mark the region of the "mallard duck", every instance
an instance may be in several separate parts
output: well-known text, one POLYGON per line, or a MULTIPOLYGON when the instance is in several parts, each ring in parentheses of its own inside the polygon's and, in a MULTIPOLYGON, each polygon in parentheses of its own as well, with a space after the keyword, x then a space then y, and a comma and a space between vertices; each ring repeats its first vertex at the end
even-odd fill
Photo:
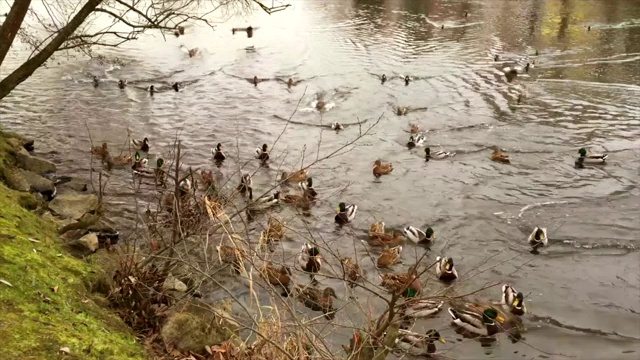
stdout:
POLYGON ((291 282, 291 278, 292 274, 291 270, 287 267, 283 265, 278 269, 274 267, 271 263, 267 262, 263 267, 261 274, 263 278, 270 284, 274 286, 278 286, 282 287, 284 291, 281 295, 284 297, 288 296, 290 292, 289 286, 291 282))
POLYGON ((381 77, 381 83, 383 84, 387 81, 387 77, 386 74, 383 74, 381 77))
POLYGON ((337 131, 339 131, 344 129, 343 125, 337 122, 333 122, 331 126, 331 129, 337 131))
MULTIPOLYGON (((131 164, 132 158, 130 154, 124 154, 114 157, 107 155, 105 161, 109 170, 113 168, 121 168, 130 164, 131 164)), ((145 167, 148 161, 149 160, 143 159, 138 163, 145 167)))
POLYGON ((409 83, 411 80, 409 76, 407 74, 404 78, 405 85, 409 85, 409 83))
POLYGON ((335 310, 333 307, 333 302, 332 297, 337 298, 334 288, 328 287, 321 291, 318 289, 311 287, 297 287, 297 296, 300 302, 301 302, 308 308, 314 311, 322 311, 328 320, 332 320, 335 316, 335 310))
POLYGON ((303 246, 298 256, 298 264, 301 270, 309 273, 311 281, 315 283, 316 281, 315 276, 320 270, 322 263, 320 252, 317 246, 311 245, 313 244, 307 242, 303 246))
POLYGON ((428 161, 431 159, 443 159, 447 157, 455 155, 454 154, 454 153, 442 151, 443 150, 436 150, 436 151, 432 153, 430 148, 426 146, 425 151, 425 160, 428 161))
POLYGON ((313 199, 306 191, 302 195, 294 194, 288 194, 284 196, 283 201, 296 207, 305 210, 309 210, 311 206, 313 199))
POLYGON ((249 200, 251 200, 250 208, 253 210, 263 210, 270 207, 274 206, 278 204, 280 200, 280 193, 281 192, 277 191, 272 194, 265 196, 263 196, 253 201, 253 192, 251 187, 248 188, 249 196, 249 200))
POLYGON ((281 180, 282 181, 290 183, 298 183, 306 180, 308 175, 308 170, 306 169, 300 169, 302 170, 295 171, 290 173, 285 171, 283 173, 282 171, 281 180))
POLYGON ((429 245, 433 242, 436 237, 434 231, 431 227, 427 227, 427 228, 424 232, 421 230, 413 226, 408 226, 403 229, 404 235, 414 243, 419 244, 429 245))
POLYGON ((289 78, 287 82, 287 86, 289 89, 297 85, 303 81, 305 80, 299 80, 295 81, 294 82, 292 78, 289 78))
POLYGON ((197 48, 189 49, 185 46, 184 45, 180 45, 180 49, 187 53, 190 58, 195 57, 198 53, 199 49, 197 48))
POLYGON ((369 235, 370 239, 372 238, 377 234, 384 234, 385 232, 385 223, 381 221, 376 221, 370 226, 369 235))
POLYGON ((467 306, 459 308, 448 308, 449 313, 453 319, 453 323, 463 329, 472 333, 484 336, 490 336, 498 333, 500 329, 495 321, 502 322, 503 318, 499 314, 497 310, 491 307, 481 310, 475 307, 465 307, 467 306))
POLYGON ((136 151, 132 167, 133 173, 137 175, 143 175, 153 173, 153 170, 148 168, 148 158, 141 158, 141 156, 138 151, 137 153, 136 151))
POLYGON ((442 257, 438 256, 436 259, 437 264, 436 265, 436 275, 441 281, 448 282, 452 281, 458 278, 457 272, 454 266, 452 258, 448 257, 442 257))
POLYGON ((427 356, 427 358, 433 359, 436 352, 436 346, 433 341, 439 341, 444 344, 446 344, 446 342, 435 329, 430 330, 425 333, 427 334, 421 334, 402 329, 398 329, 398 335, 395 341, 395 346, 409 354, 415 356, 427 356))
POLYGON ((334 218, 335 222, 342 225, 351 222, 355 217, 357 210, 357 205, 353 204, 347 206, 344 202, 340 202, 337 210, 338 212, 334 218))
POLYGON ((241 193, 243 194, 252 189, 252 179, 250 174, 244 174, 241 178, 240 184, 238 185, 237 190, 241 193))
POLYGON ((402 246, 397 246, 390 248, 388 247, 383 250, 381 254, 377 259, 376 264, 378 268, 385 268, 394 265, 398 263, 400 259, 400 255, 402 251, 402 246))
POLYGON ((443 301, 439 301, 426 299, 414 298, 407 298, 403 303, 401 308, 403 314, 409 317, 416 318, 421 318, 433 315, 440 311, 444 303, 443 301))
POLYGON ((528 242, 530 246, 534 249, 532 250, 537 251, 538 248, 547 246, 548 242, 547 229, 536 226, 531 233, 528 238, 528 242))
POLYGON ((500 60, 500 57, 497 53, 494 57, 494 62, 496 62, 500 60))
POLYGON ((411 110, 407 107, 400 107, 400 106, 396 108, 396 113, 398 116, 402 116, 407 114, 411 110))
POLYGON ((420 129, 419 125, 415 124, 410 124, 410 133, 412 134, 416 134, 420 133, 420 129))
POLYGON ((407 144, 407 146, 409 149, 413 148, 417 146, 422 146, 425 140, 425 139, 424 135, 420 134, 416 134, 418 135, 414 135, 410 136, 410 138, 407 144))
POLYGON ((389 233, 370 233, 370 236, 367 242, 371 246, 397 246, 403 243, 404 239, 401 233, 394 230, 389 233))
POLYGON ((315 109, 321 112, 324 110, 325 110, 326 104, 327 104, 325 100, 321 99, 316 100, 315 109))
POLYGON ((605 164, 608 154, 587 153, 586 148, 580 148, 579 151, 579 156, 575 163, 576 167, 583 168, 585 164, 605 164))
POLYGON ((108 146, 106 142, 105 142, 100 146, 95 146, 91 148, 91 154, 101 158, 102 162, 103 161, 109 156, 109 151, 108 146))
POLYGON ((313 179, 310 177, 305 180, 307 181, 302 181, 299 183, 299 187, 303 190, 303 192, 313 199, 317 198, 317 193, 315 189, 313 187, 313 179))
POLYGON ((406 274, 400 274, 386 273, 380 275, 381 283, 380 285, 390 292, 398 293, 403 290, 403 296, 412 297, 419 295, 422 290, 422 286, 417 275, 416 267, 412 267, 406 274))
POLYGON ((100 82, 99 78, 96 76, 94 76, 93 79, 93 83, 94 87, 98 87, 100 82))
POLYGON ((180 195, 185 195, 189 193, 192 189, 192 183, 190 179, 188 177, 180 182, 178 187, 180 192, 180 195))
POLYGON ((136 149, 141 151, 145 153, 148 153, 150 149, 149 139, 146 136, 143 140, 135 139, 131 139, 132 145, 133 145, 137 148, 136 149))
POLYGON ((267 235, 272 239, 281 240, 283 237, 285 232, 284 221, 276 217, 270 217, 267 224, 267 235))
POLYGON ((218 143, 215 148, 212 148, 211 150, 214 160, 218 161, 222 161, 226 159, 226 157, 223 152, 222 149, 222 144, 220 143, 218 143))
POLYGON ((263 163, 269 160, 269 155, 268 148, 267 144, 263 144, 261 148, 257 148, 255 152, 256 154, 256 158, 262 161, 263 163))
POLYGON ((171 86, 172 88, 175 92, 179 92, 180 86, 181 85, 177 82, 176 82, 171 86))
POLYGON ((352 288, 356 286, 356 282, 360 281, 363 277, 362 271, 358 263, 353 259, 349 257, 345 257, 341 259, 341 263, 343 266, 343 270, 345 279, 351 281, 347 284, 352 288))
POLYGON ((155 87, 154 85, 150 85, 147 90, 148 90, 151 96, 154 95, 155 91, 156 93, 155 87))
POLYGON ((233 266, 235 272, 240 273, 240 270, 243 265, 243 260, 246 256, 245 250, 241 248, 233 246, 221 244, 215 247, 218 253, 218 257, 221 264, 225 263, 233 266))
POLYGON ((124 89, 127 85, 127 81, 122 79, 120 79, 118 83, 118 87, 121 89, 124 89))
POLYGON ((201 183, 202 187, 205 192, 215 191, 215 180, 212 171, 203 170, 202 169, 200 173, 201 179, 201 183))
POLYGON ((384 163, 380 160, 379 159, 374 162, 373 169, 373 175, 378 178, 379 177, 390 173, 393 171, 393 167, 391 163, 384 163))
POLYGON ((523 293, 517 291, 510 285, 504 284, 502 288, 502 296, 501 303, 504 308, 514 314, 519 316, 523 315, 527 312, 526 307, 524 303, 524 298, 523 293))
POLYGON ((500 149, 496 146, 493 146, 493 151, 490 157, 492 161, 500 162, 505 163, 510 163, 510 157, 500 149))

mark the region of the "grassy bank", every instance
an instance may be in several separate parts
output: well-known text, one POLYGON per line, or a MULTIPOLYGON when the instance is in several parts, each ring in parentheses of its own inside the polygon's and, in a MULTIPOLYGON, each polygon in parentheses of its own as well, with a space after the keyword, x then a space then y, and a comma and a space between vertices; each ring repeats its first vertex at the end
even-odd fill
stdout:
MULTIPOLYGON (((2 344, 2 358, 11 359, 146 359, 144 349, 135 339, 128 327, 114 314, 102 306, 104 300, 88 291, 88 285, 99 270, 96 266, 71 257, 63 250, 54 224, 42 219, 21 206, 30 195, 13 191, 0 182, 0 280, 0 337, 2 344)), ((0 134, 0 165, 2 172, 11 171, 12 157, 16 150, 4 134, 0 134)))

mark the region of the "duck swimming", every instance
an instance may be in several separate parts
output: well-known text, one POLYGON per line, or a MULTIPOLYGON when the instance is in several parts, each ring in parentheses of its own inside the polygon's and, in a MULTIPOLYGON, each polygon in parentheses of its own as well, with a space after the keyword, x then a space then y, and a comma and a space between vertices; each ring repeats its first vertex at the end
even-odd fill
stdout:
POLYGON ((404 80, 405 84, 405 86, 408 86, 411 80, 409 76, 407 76, 409 75, 405 76, 404 80))
POLYGON ((432 329, 423 334, 416 333, 408 330, 399 329, 397 338, 395 340, 395 346, 400 349, 413 356, 425 356, 429 359, 437 359, 436 354, 436 346, 433 341, 438 341, 446 345, 446 342, 436 330, 432 329))
POLYGON ((356 282, 362 280, 363 276, 361 268, 355 260, 349 257, 345 257, 340 260, 343 267, 344 274, 345 280, 349 280, 348 286, 352 288, 356 286, 356 282))
POLYGON ((305 80, 299 80, 295 81, 294 82, 292 78, 289 78, 287 82, 287 87, 290 89, 295 86, 304 81, 305 80))
POLYGON ((406 146, 410 149, 414 148, 417 146, 422 146, 425 140, 425 136, 421 134, 416 134, 418 135, 411 135, 409 140, 406 146))
POLYGON ((547 228, 535 227, 530 235, 529 234, 528 241, 529 244, 532 248, 533 252, 537 252, 538 248, 548 246, 547 228))
POLYGON ((190 58, 191 58, 195 57, 198 53, 198 48, 189 49, 183 45, 180 45, 181 50, 182 50, 187 53, 190 58))
POLYGON ((496 146, 493 146, 493 151, 490 157, 492 161, 504 163, 510 164, 510 159, 509 155, 508 155, 496 146))
POLYGON ((453 319, 453 323, 463 329, 475 334, 486 336, 490 336, 499 332, 499 329, 496 323, 496 319, 500 316, 496 309, 490 307, 481 312, 476 309, 468 309, 464 307, 458 308, 448 308, 449 313, 453 319))
POLYGON ((386 74, 383 74, 381 78, 381 83, 383 84, 387 81, 387 77, 386 74))
POLYGON ((148 90, 150 94, 150 95, 154 95, 155 91, 156 93, 155 87, 154 85, 150 85, 148 89, 148 90))
POLYGON ((260 160, 264 163, 269 160, 269 155, 268 148, 267 144, 263 144, 261 148, 257 148, 255 152, 256 152, 256 158, 260 160))
MULTIPOLYGON (((277 191, 272 194, 265 196, 263 196, 257 199, 250 204, 250 208, 253 210, 263 210, 270 207, 274 206, 278 204, 280 200, 280 193, 281 192, 277 191)), ((253 200, 253 194, 252 187, 248 187, 249 196, 249 200, 253 200)))
POLYGON ((523 315, 527 312, 525 306, 523 297, 523 293, 517 291, 511 286, 505 283, 502 288, 502 296, 501 303, 504 308, 514 314, 519 316, 523 315))
POLYGON ((250 175, 248 174, 244 174, 241 178, 240 184, 238 185, 237 189, 240 193, 244 194, 252 188, 252 179, 250 175))
POLYGON ((127 81, 125 80, 120 79, 118 83, 118 86, 120 89, 124 89, 126 87, 127 83, 127 81))
POLYGON ((404 274, 385 273, 380 275, 381 283, 380 285, 390 292, 397 293, 403 291, 402 295, 406 297, 413 297, 421 294, 422 287, 419 279, 417 276, 417 270, 415 266, 410 268, 408 272, 404 274))
POLYGON ((343 125, 337 122, 333 122, 335 123, 332 123, 331 128, 332 130, 339 131, 344 129, 343 125))
POLYGON ((226 158, 222 150, 222 144, 220 143, 218 143, 215 148, 212 148, 212 152, 214 160, 219 161, 224 161, 226 158))
POLYGON ((432 153, 431 154, 431 150, 428 146, 425 149, 425 160, 428 161, 431 159, 443 159, 450 156, 453 156, 454 154, 450 152, 446 152, 441 150, 438 150, 432 153))
POLYGON ((381 255, 378 258, 375 265, 379 268, 385 268, 394 265, 398 263, 400 259, 400 255, 402 251, 402 246, 397 246, 390 248, 388 247, 382 251, 381 255))
POLYGON ((267 262, 263 267, 261 274, 266 281, 273 286, 277 286, 282 287, 283 291, 282 296, 284 297, 288 297, 290 290, 291 278, 292 274, 291 269, 283 265, 278 269, 274 267, 271 263, 267 262))
POLYGON ((338 212, 334 219, 337 224, 343 225, 348 223, 352 221, 355 217, 357 210, 357 205, 353 204, 348 206, 343 202, 339 203, 338 212))
POLYGON ((426 231, 423 231, 413 226, 408 226, 403 229, 404 235, 413 242, 417 244, 421 244, 428 245, 432 244, 436 237, 434 231, 431 227, 427 227, 426 231))
POLYGON ((172 90, 173 88, 175 92, 179 92, 179 84, 180 83, 176 82, 172 85, 172 90))
POLYGON ((605 164, 608 154, 588 153, 584 147, 579 150, 579 156, 574 165, 578 168, 584 168, 584 164, 590 164, 594 165, 598 164, 601 165, 605 164))
POLYGON ((149 141, 147 137, 146 136, 143 140, 133 139, 131 140, 132 144, 133 145, 137 147, 137 149, 145 153, 148 153, 150 149, 149 141))
POLYGON ((96 89, 99 85, 100 80, 99 80, 97 76, 94 76, 93 79, 93 84, 95 88, 96 86, 96 89))
POLYGON ((378 178, 383 175, 385 175, 390 174, 393 170, 393 165, 390 163, 384 163, 380 160, 379 159, 374 162, 372 173, 373 172, 374 177, 378 178))
POLYGON ((297 287, 297 296, 300 302, 301 302, 308 308, 314 311, 322 311, 324 314, 326 319, 331 320, 335 318, 336 310, 332 307, 333 302, 332 298, 337 298, 334 288, 327 287, 322 291, 313 287, 297 287))
POLYGON ((108 146, 106 142, 102 142, 104 143, 100 146, 95 146, 91 148, 91 154, 100 157, 102 161, 106 161, 105 160, 109 155, 109 151, 108 146))
POLYGON ((457 272, 454 266, 452 258, 448 257, 442 257, 438 256, 436 259, 436 274, 439 279, 444 282, 450 282, 458 278, 457 272))
POLYGON ((306 195, 310 197, 311 199, 315 199, 317 197, 317 193, 315 189, 313 187, 313 179, 310 177, 305 180, 307 181, 300 181, 299 186, 305 194, 306 195))
POLYGON ((308 273, 312 282, 317 282, 315 278, 315 274, 319 272, 322 265, 321 255, 318 247, 311 244, 312 243, 306 242, 302 247, 301 251, 298 256, 298 264, 301 270, 308 273))

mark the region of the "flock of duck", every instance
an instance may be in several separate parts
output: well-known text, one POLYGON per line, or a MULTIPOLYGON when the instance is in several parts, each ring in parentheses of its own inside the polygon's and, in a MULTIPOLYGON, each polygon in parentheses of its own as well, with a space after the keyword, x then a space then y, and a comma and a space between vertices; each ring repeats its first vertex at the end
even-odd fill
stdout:
MULTIPOLYGON (((415 264, 405 273, 383 273, 379 276, 381 287, 401 297, 399 316, 402 322, 395 345, 413 355, 424 355, 437 358, 435 341, 446 342, 437 331, 432 329, 423 334, 410 331, 411 319, 431 316, 441 311, 445 302, 424 297, 418 269, 419 264, 415 264)), ((470 335, 491 336, 504 331, 517 338, 520 334, 510 332, 519 325, 519 317, 527 312, 524 301, 524 295, 509 284, 503 284, 501 301, 478 303, 452 301, 448 311, 453 323, 463 332, 470 335)), ((302 247, 297 257, 297 267, 309 276, 311 281, 308 285, 294 284, 291 268, 285 265, 277 267, 267 260, 260 270, 261 276, 271 285, 283 289, 282 296, 294 296, 307 307, 315 311, 322 311, 327 319, 333 319, 337 311, 333 305, 333 298, 338 298, 333 287, 318 288, 317 276, 323 267, 324 259, 319 247, 307 241, 302 247)), ((281 190, 254 198, 251 174, 243 174, 236 189, 241 195, 248 195, 246 209, 252 212, 262 212, 283 203, 308 212, 318 196, 307 168, 281 174, 281 190)), ((424 230, 414 226, 408 226, 399 231, 386 231, 384 222, 378 221, 370 226, 367 240, 361 240, 366 246, 382 249, 375 262, 377 268, 388 268, 399 263, 406 238, 418 246, 429 247, 436 239, 434 228, 428 227, 424 230)), ((158 158, 154 167, 149 167, 148 153, 150 149, 149 140, 131 140, 136 149, 134 159, 129 155, 111 156, 106 143, 92 148, 91 152, 110 168, 131 166, 134 175, 153 178, 163 186, 165 178, 164 159, 158 158)), ((236 244, 232 245, 221 244, 216 247, 220 262, 232 264, 239 273, 247 252, 236 244)), ((351 288, 358 286, 366 277, 357 261, 349 257, 342 257, 340 261, 343 269, 342 280, 351 288)), ((444 283, 450 284, 459 277, 452 257, 440 256, 435 258, 434 275, 444 283)), ((269 245, 284 238, 285 224, 276 217, 269 217, 267 227, 261 234, 259 243, 269 245)), ((355 219, 358 209, 358 205, 339 202, 334 222, 340 226, 347 225, 355 219)), ((205 201, 208 205, 216 202, 217 190, 211 171, 200 171, 201 183, 206 194, 205 201)), ((605 164, 608 155, 589 153, 581 147, 574 165, 580 169, 588 164, 605 164)), ((534 253, 548 244, 547 228, 535 227, 527 239, 534 253)), ((427 139, 416 124, 410 124, 410 135, 407 148, 423 147, 427 139)), ((392 164, 378 159, 373 163, 372 173, 377 178, 390 174, 394 169, 392 164)), ((455 154, 424 147, 424 161, 443 159, 455 154)), ((270 158, 268 144, 263 144, 255 150, 254 157, 263 165, 267 165, 270 158)), ((213 159, 220 167, 227 158, 221 142, 211 149, 213 159)), ((494 147, 489 159, 496 162, 510 163, 510 157, 500 148, 494 147)), ((528 71, 531 66, 528 62, 522 69, 510 67, 502 69, 510 82, 520 71, 528 71)), ((179 185, 180 195, 186 195, 197 187, 187 177, 179 185)), ((332 128, 339 131, 344 127, 338 123, 333 123, 332 128)), ((249 80, 256 86, 262 80, 255 77, 249 80)), ((298 83, 289 78, 287 82, 288 88, 298 83)), ((408 86, 412 78, 406 75, 404 82, 408 86)), ((387 75, 381 75, 382 84, 388 80, 387 75)), ((119 86, 123 89, 127 82, 120 80, 119 86)), ((179 91, 179 83, 172 86, 175 91, 179 91)), ((234 29, 251 33, 251 29, 234 29)), ((94 77, 94 84, 98 87, 99 80, 94 77)))

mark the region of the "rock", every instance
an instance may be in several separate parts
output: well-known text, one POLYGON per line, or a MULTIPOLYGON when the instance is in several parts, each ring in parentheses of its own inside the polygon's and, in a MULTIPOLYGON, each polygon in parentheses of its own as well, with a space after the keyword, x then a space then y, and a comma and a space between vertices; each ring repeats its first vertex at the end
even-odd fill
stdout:
POLYGON ((49 173, 56 173, 56 165, 49 161, 30 155, 28 151, 23 148, 18 151, 16 155, 17 165, 21 168, 25 170, 32 171, 39 175, 43 175, 49 173))
POLYGON ((19 169, 19 173, 26 179, 30 186, 30 191, 37 192, 43 194, 51 194, 55 192, 55 187, 53 182, 31 171, 19 169))
POLYGON ((181 292, 186 292, 187 290, 187 285, 170 274, 165 280, 164 284, 163 285, 163 290, 166 291, 172 291, 170 290, 181 292))
POLYGON ((53 199, 49 204, 49 209, 51 210, 59 216, 78 220, 82 218, 84 214, 95 212, 98 208, 98 196, 90 194, 64 193, 66 194, 60 194, 53 199))
POLYGON ((85 181, 78 179, 65 176, 56 177, 55 184, 59 191, 63 192, 68 189, 77 192, 84 192, 88 191, 88 185, 85 181))
POLYGON ((4 173, 5 182, 9 188, 17 191, 26 192, 30 192, 30 185, 26 178, 17 170, 13 170, 8 169, 4 173))
POLYGON ((93 253, 98 250, 99 246, 99 241, 97 235, 94 233, 90 233, 77 240, 72 241, 68 245, 73 253, 76 255, 83 256, 93 253))

